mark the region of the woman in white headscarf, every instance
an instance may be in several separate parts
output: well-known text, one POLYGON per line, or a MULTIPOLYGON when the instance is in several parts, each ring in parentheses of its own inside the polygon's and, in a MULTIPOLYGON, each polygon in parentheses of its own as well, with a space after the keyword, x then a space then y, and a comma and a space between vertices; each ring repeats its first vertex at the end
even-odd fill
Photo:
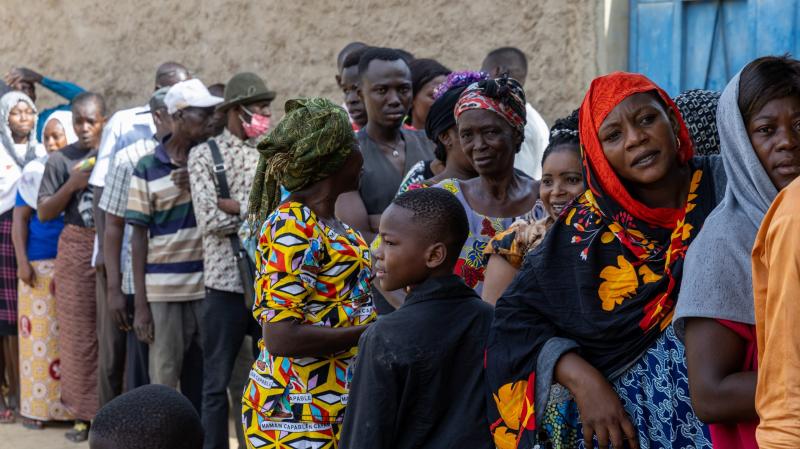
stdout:
MULTIPOLYGON (((45 149, 36 141, 36 130, 37 110, 31 99, 21 92, 8 92, 0 98, 0 174, 0 252, 0 380, 8 379, 8 398, 16 398, 18 393, 17 306, 17 295, 16 260, 11 235, 13 208, 17 191, 17 187, 24 165, 32 160, 45 155, 45 149)), ((0 423, 13 422, 14 416, 5 398, 0 395, 0 423)))
MULTIPOLYGON (((73 419, 60 400, 61 392, 59 375, 53 375, 59 372, 59 350, 54 296, 52 292, 52 283, 58 238, 64 225, 62 217, 46 222, 39 221, 36 212, 38 192, 47 159, 47 154, 26 164, 19 182, 13 217, 13 238, 17 261, 18 291, 20 382, 20 413, 27 428, 42 429, 45 421, 73 419)), ((44 145, 48 153, 56 151, 78 140, 72 125, 72 114, 68 111, 56 111, 46 120, 42 136, 44 145)))
POLYGON ((800 175, 800 61, 786 57, 766 56, 753 61, 731 80, 720 97, 717 115, 722 157, 727 178, 725 197, 710 215, 687 254, 681 288, 674 318, 677 335, 685 340, 689 390, 696 414, 709 426, 714 449, 750 449, 758 447, 756 440, 757 413, 755 399, 758 374, 757 347, 751 253, 761 223, 778 193, 800 175))

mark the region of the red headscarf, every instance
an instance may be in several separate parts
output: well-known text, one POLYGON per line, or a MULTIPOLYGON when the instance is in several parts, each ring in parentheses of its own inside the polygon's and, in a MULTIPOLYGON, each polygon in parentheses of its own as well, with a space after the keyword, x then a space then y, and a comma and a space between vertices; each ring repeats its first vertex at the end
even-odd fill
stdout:
POLYGON ((587 184, 595 195, 606 194, 622 208, 635 217, 655 226, 672 229, 684 213, 683 208, 676 209, 664 208, 651 208, 634 199, 627 190, 607 160, 598 137, 598 130, 607 116, 618 104, 631 95, 644 92, 655 91, 668 107, 672 109, 680 127, 678 138, 680 145, 678 152, 678 159, 681 164, 687 163, 693 157, 693 146, 686 126, 677 107, 664 90, 643 75, 624 72, 615 72, 593 80, 580 108, 580 133, 584 154, 583 162, 586 170, 587 184), (602 192, 596 191, 594 181, 602 188, 602 192), (596 179, 590 179, 594 175, 596 179))

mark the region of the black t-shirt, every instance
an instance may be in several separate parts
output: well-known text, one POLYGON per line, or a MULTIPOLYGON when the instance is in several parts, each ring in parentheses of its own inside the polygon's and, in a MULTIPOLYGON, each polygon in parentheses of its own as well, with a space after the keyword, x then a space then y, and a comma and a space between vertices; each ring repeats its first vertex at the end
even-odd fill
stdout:
MULTIPOLYGON (((44 172, 38 195, 39 201, 44 197, 52 196, 67 182, 74 167, 83 160, 96 156, 98 150, 89 150, 79 149, 75 144, 71 144, 56 152, 50 154, 46 163, 44 172)), ((64 212, 64 223, 87 228, 94 227, 93 210, 92 204, 93 196, 91 188, 87 188, 74 192, 64 212)))
POLYGON ((394 198, 406 173, 416 164, 420 161, 433 159, 433 143, 428 140, 424 132, 402 129, 401 133, 405 143, 405 163, 403 173, 398 172, 394 165, 381 151, 379 145, 368 136, 365 127, 357 135, 359 144, 364 161, 360 188, 359 192, 369 215, 382 214, 394 198))

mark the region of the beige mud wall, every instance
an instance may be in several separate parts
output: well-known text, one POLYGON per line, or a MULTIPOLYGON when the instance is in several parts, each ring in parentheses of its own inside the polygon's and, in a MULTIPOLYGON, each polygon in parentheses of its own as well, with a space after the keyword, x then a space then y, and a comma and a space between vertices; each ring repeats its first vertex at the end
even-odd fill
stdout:
MULTIPOLYGON (((543 114, 548 123, 577 107, 591 79, 597 74, 597 27, 602 21, 602 2, 591 0, 451 0, 359 1, 307 0, 2 0, 0 8, 0 72, 17 65, 31 67, 52 78, 70 80, 106 96, 113 110, 143 104, 152 90, 154 69, 161 61, 174 60, 183 63, 206 84, 226 81, 237 71, 253 71, 263 76, 278 95, 273 111, 281 115, 283 102, 293 96, 326 96, 340 102, 341 95, 334 81, 337 51, 345 44, 356 39, 374 45, 402 47, 421 57, 435 57, 453 70, 478 68, 487 50, 503 45, 518 46, 529 55, 530 69, 525 88, 530 102, 543 114)), ((39 88, 40 106, 50 106, 58 99, 39 88)))

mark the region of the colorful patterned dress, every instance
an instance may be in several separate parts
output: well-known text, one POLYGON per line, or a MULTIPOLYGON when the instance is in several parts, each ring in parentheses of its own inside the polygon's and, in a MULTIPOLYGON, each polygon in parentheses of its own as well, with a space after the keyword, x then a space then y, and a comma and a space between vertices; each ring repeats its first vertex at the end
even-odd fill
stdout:
POLYGON ((485 270, 488 263, 489 255, 485 253, 488 242, 498 234, 506 230, 517 220, 532 220, 534 216, 534 210, 520 217, 498 218, 485 216, 473 210, 465 198, 461 190, 460 181, 456 179, 448 179, 434 186, 449 191, 455 195, 461 203, 467 213, 469 224, 469 234, 455 267, 454 273, 462 277, 468 286, 472 288, 480 295, 482 291, 485 270))
MULTIPOLYGON (((308 207, 296 202, 286 202, 275 210, 263 225, 256 255, 257 278, 256 283, 256 301, 253 314, 261 324, 294 321, 306 325, 334 327, 347 327, 367 324, 376 318, 370 293, 371 264, 368 246, 358 232, 346 226, 346 235, 340 235, 322 223, 308 207)), ((267 448, 310 447, 324 449, 337 447, 338 436, 347 403, 352 364, 357 354, 357 347, 325 357, 307 357, 297 358, 272 356, 260 340, 261 352, 250 373, 250 379, 243 396, 243 423, 249 449, 267 448)))

